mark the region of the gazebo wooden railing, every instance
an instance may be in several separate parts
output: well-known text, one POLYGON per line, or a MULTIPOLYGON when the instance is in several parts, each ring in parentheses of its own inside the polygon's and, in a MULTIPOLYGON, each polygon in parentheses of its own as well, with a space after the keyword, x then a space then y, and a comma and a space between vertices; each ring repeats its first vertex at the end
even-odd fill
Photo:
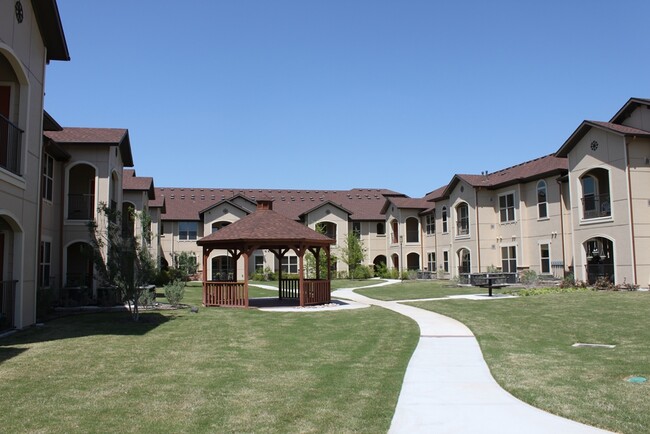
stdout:
MULTIPOLYGON (((308 305, 328 303, 331 301, 331 285, 329 280, 317 279, 304 279, 304 305, 308 305)), ((283 279, 279 281, 279 299, 300 299, 300 279, 283 279)))
POLYGON ((248 307, 248 293, 245 282, 207 281, 209 282, 204 282, 203 297, 203 305, 208 306, 244 307, 248 307))

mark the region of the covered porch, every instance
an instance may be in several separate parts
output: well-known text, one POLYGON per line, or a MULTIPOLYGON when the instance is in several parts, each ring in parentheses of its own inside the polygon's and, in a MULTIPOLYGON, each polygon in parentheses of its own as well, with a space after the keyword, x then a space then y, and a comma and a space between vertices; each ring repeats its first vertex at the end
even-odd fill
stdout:
POLYGON ((282 300, 296 300, 301 307, 331 302, 331 264, 330 246, 336 241, 282 215, 272 210, 272 200, 259 200, 256 211, 240 220, 221 229, 197 241, 203 252, 203 297, 202 301, 204 306, 249 307, 249 283, 248 274, 250 259, 255 251, 262 249, 272 252, 280 263, 288 252, 293 251, 299 259, 298 279, 288 279, 283 277, 281 267, 279 273, 278 297, 282 300), (243 257, 244 267, 244 281, 208 280, 208 259, 211 252, 216 249, 226 250, 236 264, 239 259, 243 257), (305 277, 304 259, 308 252, 314 255, 316 267, 314 280, 305 277), (326 257, 327 270, 321 270, 320 265, 322 254, 326 257))

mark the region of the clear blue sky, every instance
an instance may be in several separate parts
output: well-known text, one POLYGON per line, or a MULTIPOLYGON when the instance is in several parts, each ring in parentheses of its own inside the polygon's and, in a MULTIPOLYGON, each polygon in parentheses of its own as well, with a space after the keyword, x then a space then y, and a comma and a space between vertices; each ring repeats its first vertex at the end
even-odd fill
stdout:
POLYGON ((50 63, 47 74, 45 109, 64 126, 129 128, 137 175, 154 177, 156 186, 252 188, 347 189, 357 187, 390 188, 417 198, 448 182, 454 174, 493 171, 555 152, 583 119, 608 120, 631 97, 650 97, 647 19, 650 15, 649 1, 554 0, 534 1, 261 0, 105 1, 57 0, 72 60, 50 63))

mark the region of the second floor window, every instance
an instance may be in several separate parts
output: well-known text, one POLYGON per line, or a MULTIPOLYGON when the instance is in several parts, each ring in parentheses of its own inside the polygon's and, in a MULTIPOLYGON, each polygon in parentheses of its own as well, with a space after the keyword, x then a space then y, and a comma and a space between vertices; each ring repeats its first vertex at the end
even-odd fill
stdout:
POLYGON ((442 232, 444 233, 448 233, 448 216, 447 209, 448 208, 444 207, 442 209, 442 232))
POLYGON ((54 159, 50 155, 46 154, 43 163, 42 191, 42 198, 48 201, 52 201, 53 195, 54 159))
POLYGON ((547 186, 545 181, 539 181, 537 185, 537 196, 538 218, 541 219, 548 217, 547 206, 547 186))
POLYGON ((469 235, 469 209, 467 203, 461 203, 456 207, 457 219, 457 235, 469 235))
POLYGON ((385 226, 385 224, 380 222, 381 223, 377 223, 377 235, 385 235, 386 231, 385 226))
POLYGON ((197 236, 198 222, 179 222, 179 240, 196 240, 197 236))
POLYGON ((361 237, 361 223, 359 222, 353 222, 352 225, 352 229, 353 233, 357 239, 360 239, 361 237))
POLYGON ((502 223, 515 221, 514 193, 510 193, 499 196, 500 222, 502 223))
POLYGON ((435 233, 435 213, 426 216, 425 221, 426 231, 427 235, 431 235, 435 233))

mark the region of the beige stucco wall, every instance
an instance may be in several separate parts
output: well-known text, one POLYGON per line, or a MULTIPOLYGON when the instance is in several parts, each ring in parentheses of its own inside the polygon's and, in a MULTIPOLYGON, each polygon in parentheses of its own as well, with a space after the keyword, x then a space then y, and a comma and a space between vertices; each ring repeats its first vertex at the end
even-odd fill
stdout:
POLYGON ((569 179, 571 199, 572 239, 572 255, 575 267, 575 278, 582 280, 587 280, 585 266, 588 260, 583 244, 591 238, 602 237, 614 242, 615 283, 630 282, 634 281, 632 259, 632 247, 626 164, 625 140, 622 136, 592 127, 569 153, 569 179), (594 167, 608 170, 611 207, 611 216, 588 219, 583 219, 581 177, 594 167), (594 150, 591 145, 595 140, 599 146, 594 150))
MULTIPOLYGON (((644 287, 650 287, 650 140, 644 139, 629 139, 627 147, 628 151, 629 175, 633 221, 634 251, 636 266, 636 283, 644 287)), ((648 121, 647 125, 650 129, 650 115, 643 121, 648 121)), ((650 110, 637 110, 643 113, 650 112, 650 110)))
POLYGON ((12 245, 7 246, 4 268, 6 280, 17 280, 17 291, 15 325, 20 328, 35 322, 36 281, 38 269, 38 224, 41 168, 42 120, 46 52, 30 2, 23 2, 24 22, 18 23, 15 18, 14 2, 0 2, 0 56, 6 59, 5 65, 10 65, 12 70, 10 74, 0 72, 0 82, 11 82, 13 86, 12 93, 12 121, 25 132, 22 135, 21 177, 0 168, 0 215, 8 224, 11 229, 2 229, 6 232, 11 232, 12 245))

